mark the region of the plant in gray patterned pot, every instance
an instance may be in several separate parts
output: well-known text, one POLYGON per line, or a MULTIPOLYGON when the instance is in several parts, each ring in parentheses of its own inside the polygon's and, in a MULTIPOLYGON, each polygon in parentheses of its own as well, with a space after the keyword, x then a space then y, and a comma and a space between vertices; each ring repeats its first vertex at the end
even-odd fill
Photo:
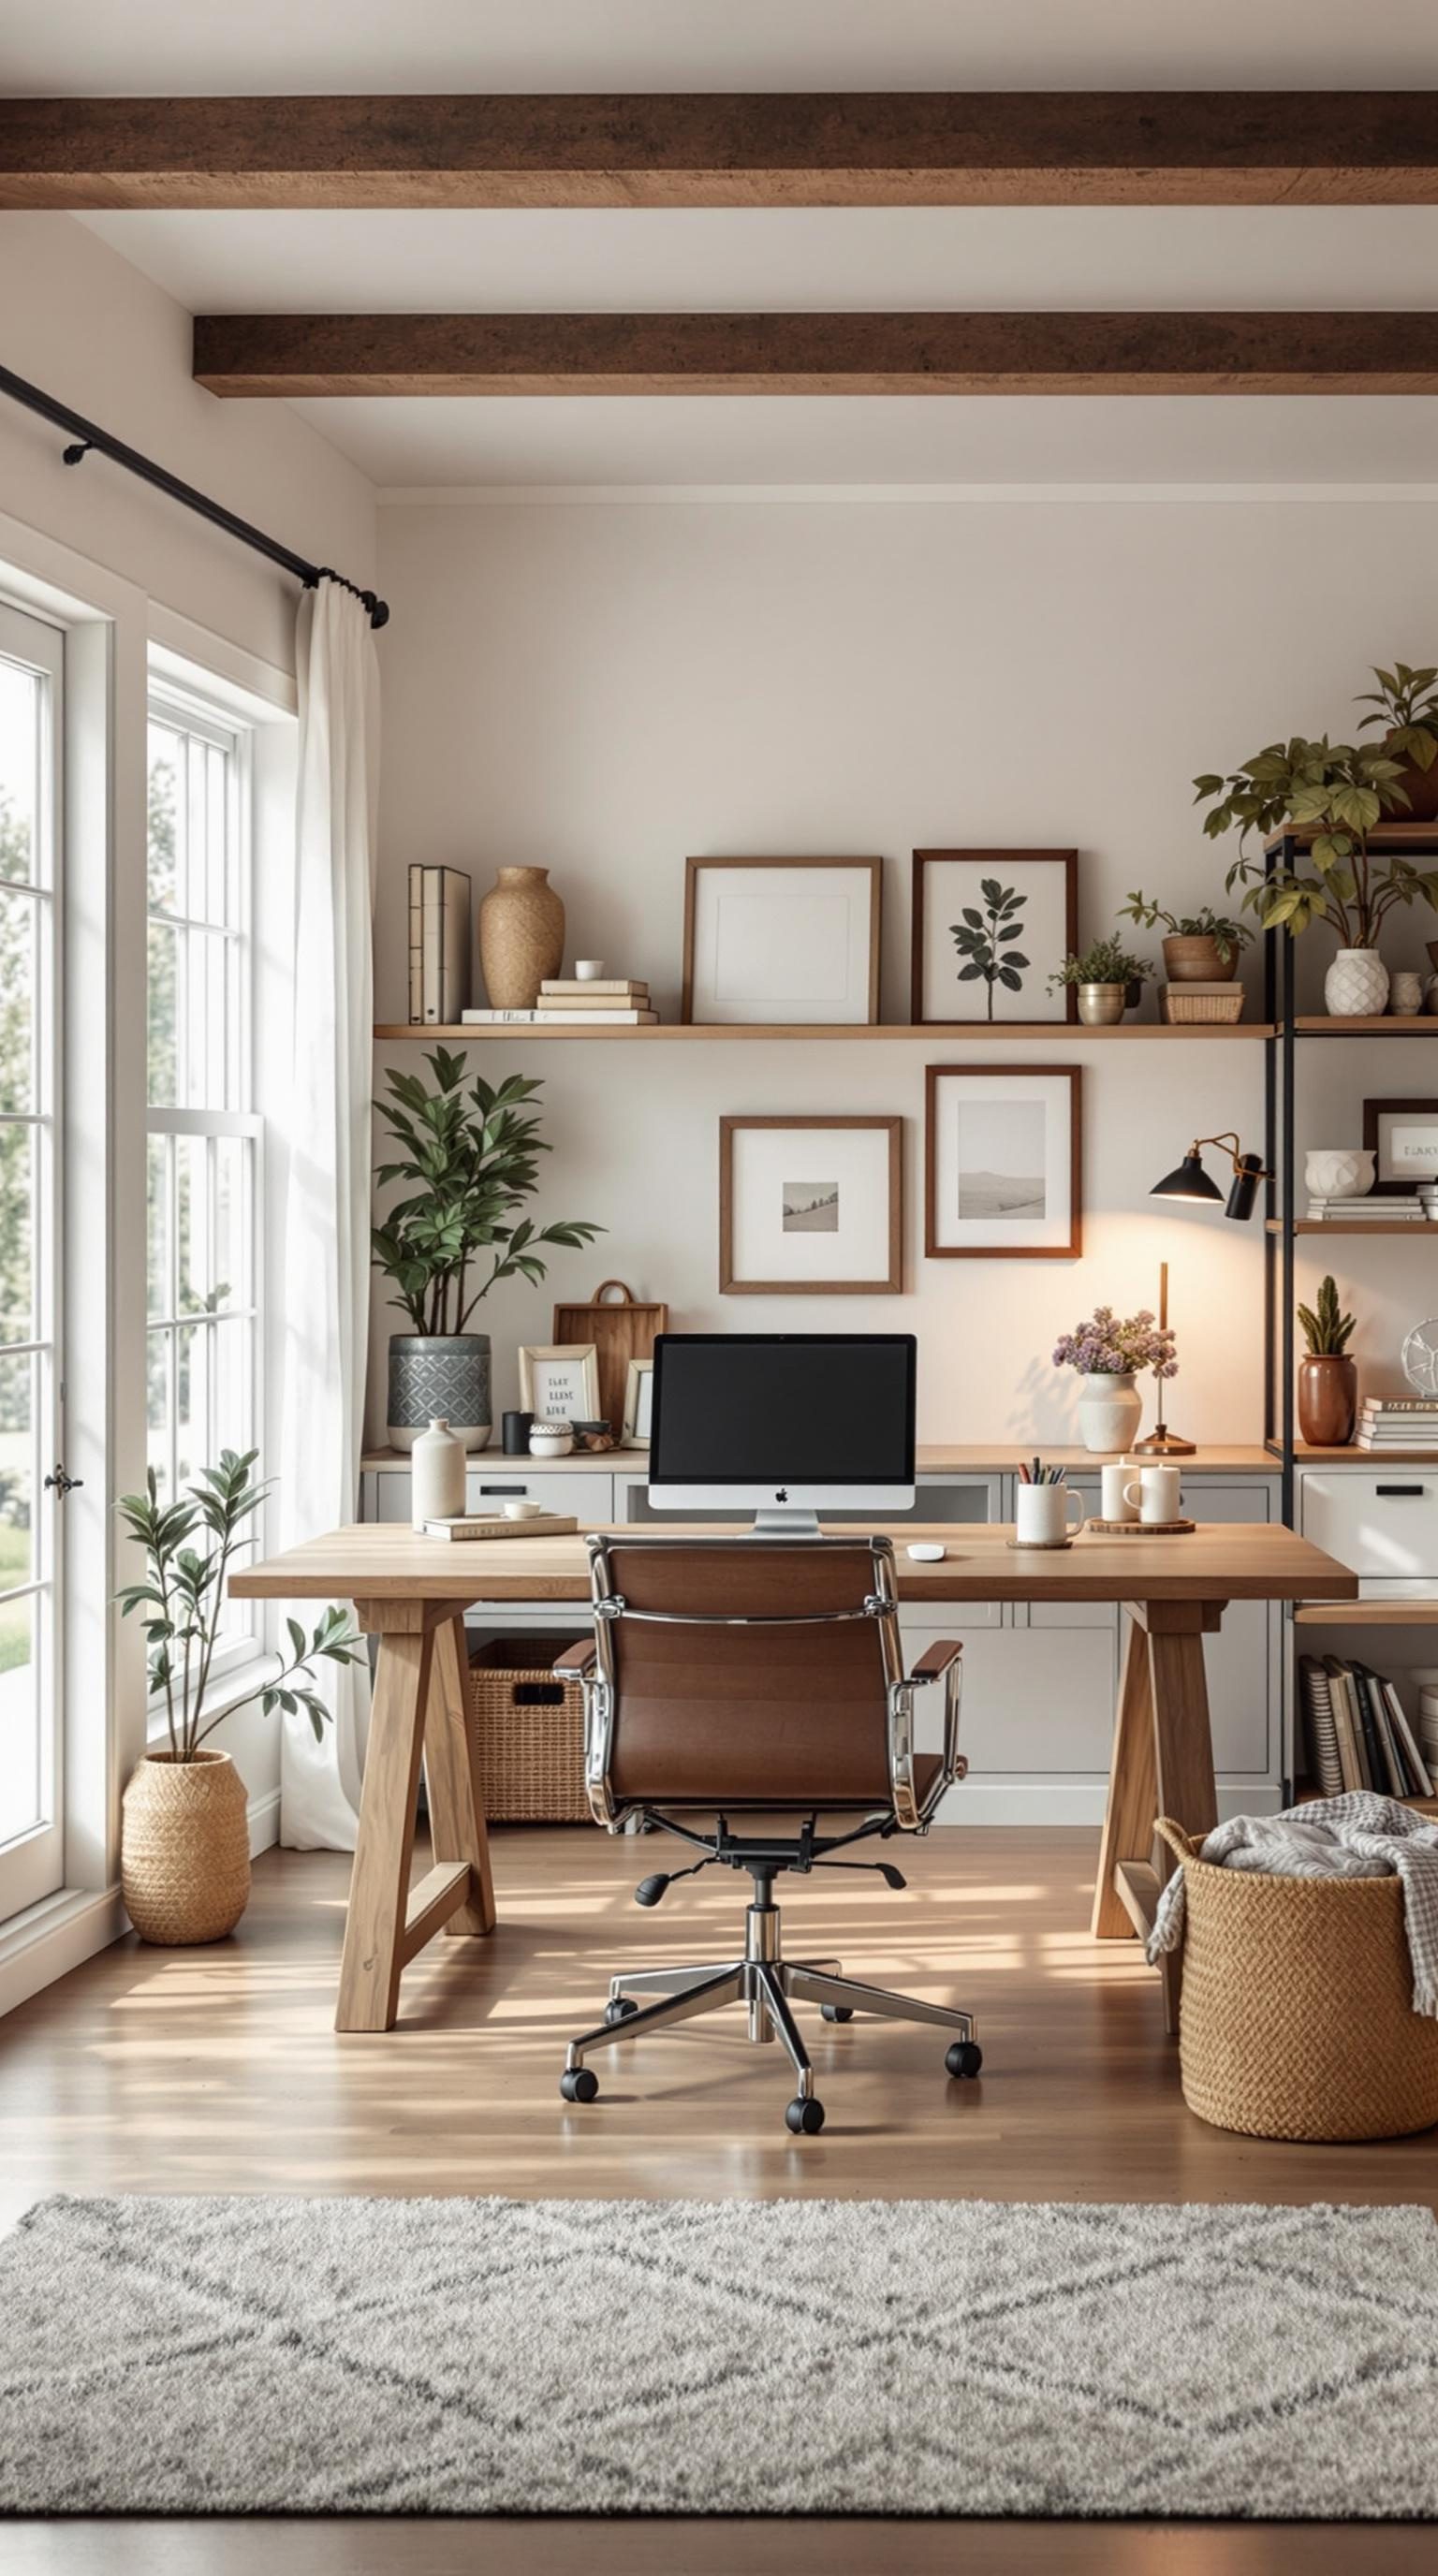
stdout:
POLYGON ((373 1261, 395 1285, 391 1303, 407 1314, 414 1331, 391 1338, 389 1357, 389 1437, 395 1448, 408 1449, 433 1416, 446 1416, 469 1450, 487 1446, 492 1419, 489 1335, 467 1330, 474 1309, 499 1279, 519 1275, 536 1284, 547 1274, 540 1247, 582 1249, 604 1229, 589 1221, 557 1221, 542 1229, 519 1213, 538 1185, 538 1154, 550 1150, 527 1106, 542 1084, 515 1074, 495 1088, 478 1076, 466 1086, 466 1057, 439 1047, 425 1059, 435 1079, 432 1091, 419 1076, 391 1070, 380 1112, 401 1156, 378 1167, 378 1185, 411 1184, 411 1193, 392 1203, 372 1233, 373 1261), (489 1253, 489 1271, 472 1280, 475 1256, 489 1253))

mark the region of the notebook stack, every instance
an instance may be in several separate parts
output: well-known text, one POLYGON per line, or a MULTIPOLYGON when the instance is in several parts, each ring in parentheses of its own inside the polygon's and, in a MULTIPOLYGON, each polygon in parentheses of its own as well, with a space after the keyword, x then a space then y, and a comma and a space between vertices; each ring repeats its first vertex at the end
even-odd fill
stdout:
POLYGON ((1345 1198, 1315 1196, 1310 1198, 1307 1213, 1309 1221, 1332 1221, 1346 1224, 1411 1222, 1419 1225, 1427 1221, 1427 1210, 1418 1192, 1381 1197, 1345 1198))
POLYGON ((1356 1446, 1366 1451, 1400 1453, 1407 1451, 1438 1449, 1438 1401, 1426 1397, 1390 1398, 1370 1396, 1363 1400, 1356 1436, 1356 1446))
POLYGON ((658 1015, 651 1006, 648 982, 634 979, 572 980, 555 978, 542 982, 536 1008, 471 1010, 462 1014, 466 1022, 495 1022, 581 1026, 634 1026, 656 1024, 658 1015))
POLYGON ((1366 1789, 1399 1799, 1435 1794, 1426 1749, 1410 1724, 1393 1683, 1362 1664, 1331 1655, 1321 1658, 1305 1655, 1299 1658, 1299 1678, 1311 1773, 1324 1796, 1366 1789))

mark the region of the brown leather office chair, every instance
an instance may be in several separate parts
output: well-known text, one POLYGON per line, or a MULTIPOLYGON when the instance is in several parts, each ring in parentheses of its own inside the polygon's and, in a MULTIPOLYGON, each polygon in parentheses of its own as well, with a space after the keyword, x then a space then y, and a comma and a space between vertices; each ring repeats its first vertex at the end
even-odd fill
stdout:
POLYGON ((956 2034, 945 2059, 949 2076, 976 2075, 982 2062, 972 2016, 842 1977, 837 1960, 784 1960, 773 1884, 780 1871, 873 1867, 896 1889, 905 1883, 890 1862, 837 1861, 831 1856, 857 1842, 925 1832, 945 1792, 967 1767, 957 1750, 961 1646, 935 1643, 906 1676, 901 1653, 892 1543, 885 1537, 770 1541, 727 1535, 699 1539, 638 1535, 588 1538, 595 1637, 560 1656, 555 1671, 584 1685, 587 1790, 594 1817, 613 1834, 633 1820, 671 1832, 703 1855, 688 1869, 647 1877, 635 1892, 640 1905, 657 1904, 673 1881, 719 1862, 749 1873, 753 1883, 743 1957, 615 1975, 603 2024, 571 2043, 560 2090, 570 2103, 591 2102, 600 2090, 587 2056, 653 2029, 742 2000, 752 2041, 782 2041, 798 2078, 785 2118, 792 2132, 815 2134, 825 2120, 791 2002, 817 2002, 828 2021, 849 2021, 856 2011, 938 2025, 956 2034), (943 1751, 914 1751, 915 1693, 944 1682, 943 1751), (844 1830, 820 1835, 818 1817, 856 1817, 844 1830), (796 1819, 793 1835, 762 1829, 761 1818, 796 1819))

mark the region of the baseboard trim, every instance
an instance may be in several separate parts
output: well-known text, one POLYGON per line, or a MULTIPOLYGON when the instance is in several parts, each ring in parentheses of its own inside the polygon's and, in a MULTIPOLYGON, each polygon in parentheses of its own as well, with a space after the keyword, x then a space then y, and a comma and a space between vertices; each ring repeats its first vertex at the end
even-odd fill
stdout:
POLYGON ((129 1927, 117 1885, 104 1891, 67 1891, 31 1909, 0 1934, 0 2018, 117 1940, 129 1927))
POLYGON ((281 1797, 281 1789, 277 1788, 250 1799, 247 1805, 247 1815, 250 1855, 252 1859, 279 1842, 281 1797))

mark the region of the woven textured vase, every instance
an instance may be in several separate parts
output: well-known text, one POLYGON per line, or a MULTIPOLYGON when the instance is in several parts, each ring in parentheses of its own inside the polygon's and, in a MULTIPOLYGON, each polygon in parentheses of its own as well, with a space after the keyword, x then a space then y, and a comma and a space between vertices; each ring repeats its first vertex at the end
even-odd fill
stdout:
POLYGON ((1389 990, 1389 974, 1377 951, 1371 948, 1340 948, 1325 974, 1324 995, 1328 1015, 1338 1017, 1381 1017, 1386 1012, 1389 990))
POLYGON ((183 1763, 164 1753, 143 1757, 123 1794, 122 1893, 132 1924, 142 1940, 159 1946, 183 1946, 220 1940, 233 1930, 247 1906, 251 1884, 246 1789, 229 1755, 204 1749, 183 1763))
POLYGON ((566 908, 548 881, 548 869, 535 866, 501 866, 495 884, 479 907, 479 945, 481 965, 490 1006, 499 1009, 528 1009, 537 1003, 541 982, 558 975, 563 959, 566 908))

